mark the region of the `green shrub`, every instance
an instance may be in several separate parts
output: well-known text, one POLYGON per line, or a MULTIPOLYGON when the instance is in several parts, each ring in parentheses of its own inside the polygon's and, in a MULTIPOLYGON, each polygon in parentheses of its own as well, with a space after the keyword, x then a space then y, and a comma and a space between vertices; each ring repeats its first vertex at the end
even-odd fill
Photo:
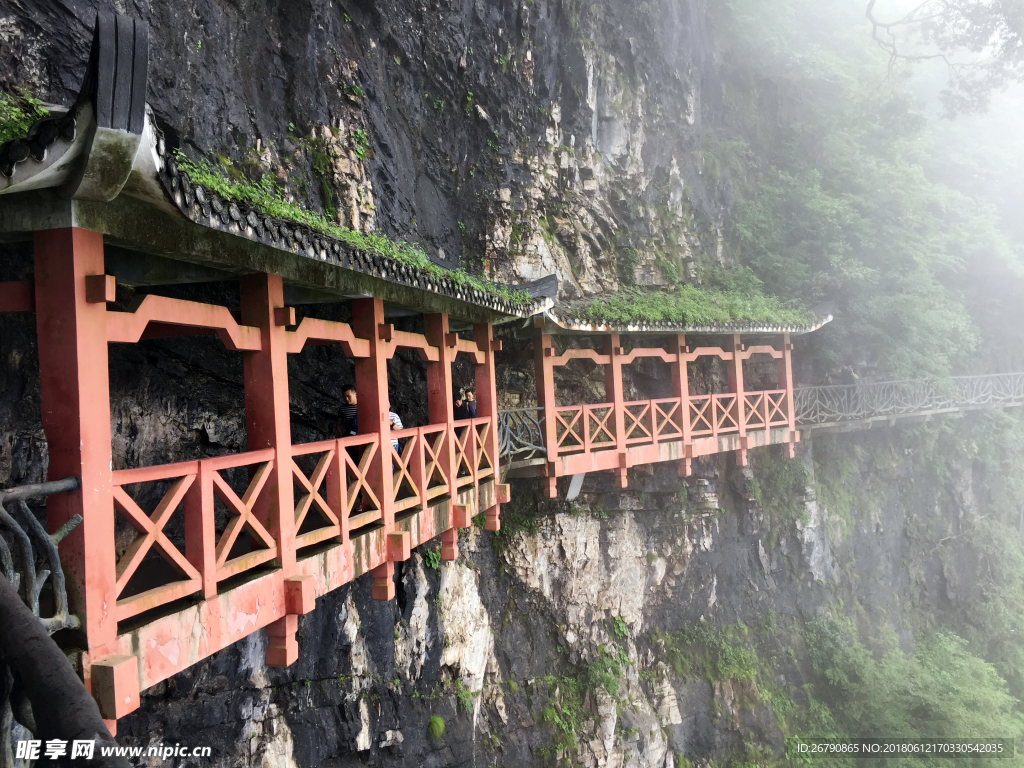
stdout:
POLYGON ((428 726, 428 735, 435 740, 441 738, 445 731, 445 721, 439 716, 435 715, 430 718, 428 726))
POLYGON ((0 92, 0 145, 14 139, 25 137, 33 123, 47 116, 48 112, 41 106, 41 102, 33 96, 31 92, 24 88, 17 88, 14 93, 8 93, 0 92))
POLYGON ((426 551, 424 555, 424 561, 427 566, 432 569, 435 570, 439 569, 441 561, 441 555, 439 550, 435 549, 431 549, 426 551))

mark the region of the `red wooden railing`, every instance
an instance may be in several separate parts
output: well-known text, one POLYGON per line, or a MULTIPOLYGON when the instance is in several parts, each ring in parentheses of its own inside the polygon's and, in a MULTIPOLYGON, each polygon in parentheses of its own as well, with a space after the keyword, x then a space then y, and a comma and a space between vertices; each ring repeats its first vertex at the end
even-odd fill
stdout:
MULTIPOLYGON (((689 474, 692 457, 734 450, 740 464, 745 464, 749 448, 775 443, 784 443, 792 456, 798 436, 793 415, 791 344, 786 333, 773 344, 744 345, 740 336, 733 333, 726 347, 689 347, 683 334, 660 338, 664 346, 636 347, 626 351, 617 332, 594 337, 594 348, 567 346, 558 351, 552 337, 539 327, 535 333, 533 353, 539 417, 533 420, 536 429, 527 429, 529 440, 523 445, 531 455, 527 462, 530 467, 543 465, 539 471, 546 477, 548 496, 557 496, 557 477, 613 469, 618 487, 626 488, 628 467, 664 461, 681 461, 680 471, 689 474), (554 369, 581 358, 603 367, 606 396, 611 402, 593 405, 556 406, 554 369), (623 367, 641 358, 658 358, 671 370, 673 397, 631 402, 624 400, 623 367), (689 395, 688 365, 705 356, 716 357, 727 364, 729 392, 721 394, 689 395), (744 363, 755 355, 774 359, 779 390, 747 392, 744 387, 744 363), (543 463, 533 458, 539 452, 546 454, 543 463)), ((501 441, 509 449, 517 443, 510 421, 501 441)))
POLYGON ((434 425, 291 446, 286 457, 271 449, 179 463, 113 472, 114 508, 140 533, 117 559, 115 597, 119 622, 199 593, 206 598, 215 598, 219 582, 248 573, 279 559, 279 546, 267 526, 268 508, 264 498, 269 472, 276 462, 289 466, 296 485, 293 538, 280 544, 299 560, 303 549, 327 543, 344 546, 375 524, 385 526, 384 537, 393 531, 384 522, 398 514, 424 510, 441 497, 456 498, 463 489, 494 475, 494 462, 488 437, 494 421, 489 416, 451 425, 434 425), (126 587, 149 552, 156 550, 178 577, 126 596, 126 587), (393 477, 391 497, 383 505, 370 475, 382 438, 387 446, 393 477), (463 432, 465 477, 451 478, 444 468, 445 446, 463 432), (152 513, 142 510, 129 491, 154 482, 169 484, 152 513), (250 470, 247 488, 239 495, 220 473, 239 468, 250 470), (179 509, 184 518, 184 548, 172 542, 165 530, 179 509), (307 475, 294 459, 311 457, 313 469, 307 475), (220 500, 228 515, 218 515, 214 499, 220 500))
MULTIPOLYGON (((555 408, 556 433, 557 439, 554 449, 548 453, 553 457, 580 454, 617 448, 615 411, 622 411, 624 426, 624 445, 629 446, 643 446, 682 440, 685 433, 681 415, 687 412, 689 420, 689 435, 695 438, 734 434, 740 431, 736 394, 727 393, 627 402, 619 406, 613 403, 559 407, 555 408)), ((786 405, 786 389, 747 393, 743 395, 744 414, 743 423, 746 432, 790 424, 786 405)))
POLYGON ((395 563, 410 559, 412 549, 440 535, 443 560, 458 558, 457 528, 469 527, 472 515, 483 513, 488 531, 500 528, 500 504, 508 502, 508 487, 499 484, 494 353, 502 347, 488 322, 474 323, 471 340, 450 332, 447 314, 424 314, 424 333, 403 332, 386 321, 381 298, 354 299, 351 324, 298 316, 285 302, 281 276, 255 273, 239 278, 240 310, 149 294, 132 312, 113 311, 116 279, 105 274, 102 235, 73 228, 36 233, 36 309, 43 421, 50 447, 50 473, 81 478, 81 492, 47 500, 48 527, 55 531, 78 514, 83 522, 62 542, 60 553, 87 645, 83 660, 84 682, 96 697, 105 720, 113 721, 138 707, 140 692, 256 631, 267 630, 266 664, 285 667, 297 660, 297 616, 313 609, 315 599, 365 573, 372 574, 374 599, 393 599, 395 563), (217 336, 229 350, 241 352, 248 452, 167 465, 111 471, 108 344, 197 335, 217 336), (292 446, 287 358, 311 344, 334 344, 354 362, 359 422, 366 434, 292 446), (414 350, 426 364, 428 426, 391 433, 388 424, 388 362, 399 349, 414 350), (480 418, 455 425, 452 416, 452 362, 463 354, 473 363, 480 418))

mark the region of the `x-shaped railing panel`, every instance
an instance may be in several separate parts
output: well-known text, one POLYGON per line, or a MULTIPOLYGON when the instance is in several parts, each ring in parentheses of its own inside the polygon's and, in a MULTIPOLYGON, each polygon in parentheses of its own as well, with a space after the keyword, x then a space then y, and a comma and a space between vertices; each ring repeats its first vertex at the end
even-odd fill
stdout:
POLYGON ((347 519, 348 532, 354 531, 383 519, 383 507, 371 484, 369 476, 380 445, 379 435, 373 434, 347 437, 338 440, 339 456, 343 460, 344 477, 342 481, 344 492, 342 503, 342 513, 347 519), (362 509, 356 511, 356 505, 362 499, 362 509), (358 461, 354 460, 351 453, 358 453, 358 461))
POLYGON ((625 429, 625 437, 627 445, 653 442, 653 428, 651 412, 651 401, 624 403, 625 429))
POLYGON ((476 475, 477 479, 493 474, 494 465, 490 452, 490 437, 493 426, 492 422, 489 418, 483 417, 473 421, 473 427, 476 432, 476 446, 475 459, 476 475))
POLYGON ((115 592, 119 597, 149 552, 155 549, 162 557, 182 578, 117 601, 117 619, 123 620, 156 606, 191 594, 202 589, 202 580, 199 572, 170 540, 164 530, 174 512, 182 503, 186 493, 197 477, 194 473, 174 479, 151 515, 147 514, 120 485, 115 485, 113 493, 114 506, 138 533, 117 563, 115 592))
POLYGON ((680 398, 671 398, 673 399, 657 400, 651 401, 653 406, 655 434, 659 439, 681 438, 683 433, 681 421, 682 407, 680 398))
POLYGON ((476 477, 473 461, 475 452, 475 445, 476 431, 473 427, 472 420, 455 421, 454 433, 455 449, 456 483, 457 487, 475 483, 476 477))
POLYGON ((787 393, 785 390, 765 392, 767 404, 767 416, 769 425, 788 424, 789 420, 787 405, 787 393))
POLYGON ((396 450, 393 443, 389 443, 392 461, 393 477, 393 500, 395 512, 399 512, 419 505, 421 500, 420 487, 416 477, 418 473, 416 468, 417 450, 420 444, 420 436, 416 428, 403 430, 393 430, 390 435, 399 441, 400 450, 396 450), (400 445, 402 441, 406 442, 404 446, 400 445), (405 493, 407 484, 408 493, 405 493))
POLYGON ((615 411, 613 404, 584 405, 585 421, 585 450, 613 448, 616 446, 614 415, 615 411))
POLYGON ((339 516, 331 502, 324 498, 326 481, 330 472, 339 470, 337 441, 332 440, 321 443, 292 447, 292 470, 295 482, 299 486, 300 492, 297 496, 295 506, 294 530, 296 534, 296 549, 316 544, 341 535, 341 526, 339 516), (294 459, 299 456, 314 455, 320 453, 320 457, 308 478, 294 459), (299 533, 313 510, 323 519, 321 525, 304 533, 299 533))
POLYGON ((449 480, 444 465, 444 447, 448 434, 447 427, 443 426, 421 428, 421 434, 424 462, 423 483, 427 499, 431 499, 447 493, 449 489, 449 480))
POLYGON ((737 399, 736 394, 728 394, 726 395, 714 395, 713 398, 715 406, 714 410, 715 428, 716 434, 724 432, 737 431, 739 427, 736 411, 737 399))
POLYGON ((233 516, 217 541, 215 548, 216 581, 220 581, 256 567, 276 558, 278 554, 276 542, 255 514, 255 505, 271 473, 273 460, 258 464, 242 497, 238 496, 217 470, 212 471, 211 477, 214 493, 233 516), (231 553, 241 533, 247 528, 255 543, 264 547, 231 558, 231 553))
POLYGON ((701 436, 714 433, 713 410, 713 397, 709 395, 705 397, 697 397, 689 399, 689 405, 691 424, 691 434, 695 436, 701 436))
POLYGON ((557 443, 556 448, 556 453, 576 452, 583 449, 585 444, 584 438, 580 431, 585 409, 581 406, 574 407, 560 408, 555 408, 555 423, 557 443), (561 434, 557 433, 561 428, 561 434))
POLYGON ((744 404, 743 420, 746 428, 760 429, 765 427, 766 421, 766 400, 763 392, 744 394, 743 400, 744 404))

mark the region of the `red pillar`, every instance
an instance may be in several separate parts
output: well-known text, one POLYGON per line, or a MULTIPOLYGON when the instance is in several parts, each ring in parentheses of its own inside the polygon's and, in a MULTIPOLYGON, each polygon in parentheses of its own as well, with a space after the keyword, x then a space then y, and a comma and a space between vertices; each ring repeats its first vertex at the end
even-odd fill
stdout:
MULTIPOLYGON (((497 500, 501 481, 499 467, 498 410, 494 352, 497 344, 493 339, 493 329, 490 323, 482 323, 473 325, 473 336, 478 348, 484 352, 484 362, 475 366, 475 385, 477 400, 477 418, 486 417, 492 419, 486 442, 485 450, 491 458, 494 488, 497 500)), ((496 503, 486 511, 485 530, 497 532, 500 528, 500 504, 496 503)))
MULTIPOLYGON (((376 433, 380 435, 380 447, 368 472, 368 481, 382 504, 383 533, 386 538, 394 529, 394 499, 390 436, 388 381, 387 372, 387 351, 385 341, 381 338, 380 327, 384 322, 383 300, 376 298, 352 300, 353 330, 356 336, 369 340, 369 356, 355 360, 355 368, 358 405, 358 420, 360 433, 376 433)), ((389 600, 395 597, 394 565, 391 561, 389 548, 389 560, 372 571, 374 580, 373 597, 378 600, 389 600)))
POLYGON ((736 454, 737 466, 747 466, 747 451, 744 384, 743 375, 742 345, 740 334, 733 335, 732 346, 733 357, 729 367, 729 391, 736 394, 736 401, 735 412, 739 434, 739 443, 740 447, 736 454))
POLYGON ((262 347, 260 351, 243 352, 248 451, 275 448, 276 458, 264 495, 265 502, 258 512, 278 544, 280 564, 286 576, 291 575, 295 565, 294 538, 294 506, 291 464, 291 442, 287 363, 287 344, 286 327, 277 323, 281 314, 274 311, 284 308, 282 278, 276 275, 259 274, 242 277, 241 287, 242 324, 260 327, 262 347))
MULTIPOLYGON (((619 466, 615 469, 616 485, 621 488, 628 488, 625 431, 624 395, 623 388, 620 339, 619 334, 610 334, 605 341, 606 352, 610 357, 610 363, 605 366, 605 375, 606 401, 612 404, 614 415, 614 431, 619 462, 619 466)), ((584 430, 588 429, 588 425, 584 423, 584 430)))
POLYGON ((789 426, 789 439, 786 450, 789 458, 795 457, 795 444, 797 437, 795 421, 794 389, 792 367, 792 345, 789 334, 782 334, 782 344, 783 356, 777 363, 778 377, 778 388, 786 390, 786 403, 789 426))
MULTIPOLYGON (((285 578, 295 572, 295 525, 287 362, 287 341, 282 278, 276 275, 257 274, 243 277, 240 282, 242 323, 261 329, 261 350, 244 352, 243 359, 248 450, 275 448, 275 461, 265 490, 255 511, 278 544, 278 558, 285 578)), ((266 655, 267 666, 288 666, 297 659, 296 616, 286 615, 268 627, 269 640, 266 655)))
POLYGON ((535 378, 538 406, 542 409, 544 435, 547 461, 545 478, 548 497, 553 499, 557 497, 557 479, 556 472, 557 450, 557 437, 555 413, 556 404, 554 392, 553 369, 552 359, 554 355, 551 336, 537 329, 534 340, 534 354, 535 378))
POLYGON ((86 685, 90 685, 90 664, 116 652, 116 567, 112 489, 108 362, 105 302, 89 302, 86 276, 104 274, 103 240, 99 233, 71 228, 35 232, 35 293, 42 420, 48 443, 48 480, 79 476, 82 490, 47 498, 47 526, 52 533, 78 512, 84 521, 59 544, 73 610, 83 617, 88 645, 88 659, 85 665, 86 685))
POLYGON ((676 358, 672 368, 673 397, 680 398, 680 419, 684 456, 679 465, 679 476, 690 476, 692 469, 692 454, 690 413, 686 342, 684 333, 676 336, 674 353, 676 358))
POLYGON ((449 321, 446 313, 424 315, 425 335, 428 343, 440 349, 438 362, 426 361, 426 371, 428 402, 428 414, 430 424, 446 424, 447 428, 442 460, 443 470, 449 481, 450 493, 453 502, 457 494, 453 423, 454 419, 453 404, 453 385, 451 365, 457 354, 457 348, 448 346, 449 321))

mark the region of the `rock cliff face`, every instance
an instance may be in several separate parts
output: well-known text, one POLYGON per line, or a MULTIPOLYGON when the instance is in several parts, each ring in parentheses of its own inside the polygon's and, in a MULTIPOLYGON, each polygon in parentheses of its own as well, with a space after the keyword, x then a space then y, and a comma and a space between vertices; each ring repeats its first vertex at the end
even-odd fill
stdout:
MULTIPOLYGON (((695 259, 716 256, 724 208, 715 184, 706 184, 700 143, 706 121, 714 119, 718 88, 702 0, 663 0, 633 4, 567 0, 310 2, 171 4, 126 10, 148 20, 152 31, 149 101, 171 144, 220 159, 235 174, 272 173, 299 201, 329 211, 342 224, 418 240, 442 263, 480 268, 501 280, 531 279, 556 272, 567 294, 615 289, 619 282, 654 284, 691 269, 695 259)), ((1 10, 0 88, 27 87, 51 101, 68 103, 80 84, 96 2, 67 5, 34 0, 1 10)))
MULTIPOLYGON (((949 493, 939 503, 885 438, 859 439, 876 463, 856 465, 873 501, 868 512, 842 524, 810 493, 784 516, 762 508, 758 488, 775 465, 741 471, 722 460, 696 462, 695 477, 683 481, 667 466, 633 476, 625 493, 592 476, 574 504, 541 500, 530 481, 516 482, 499 537, 471 528, 460 543, 463 559, 433 569, 421 551, 399 568, 397 600, 374 603, 366 578, 326 596, 299 623, 300 660, 289 669, 266 669, 262 632, 144 693, 142 708, 118 724, 121 742, 210 745, 215 767, 469 766, 566 764, 671 768, 682 754, 697 764, 725 760, 750 747, 780 751, 783 731, 760 682, 799 696, 808 672, 798 626, 840 598, 897 619, 907 597, 935 605, 971 599, 972 564, 920 553, 903 533, 912 520, 941 528, 985 513, 969 492, 949 493), (759 655, 772 661, 769 675, 694 674, 665 634, 687 627, 730 628, 758 628, 759 655), (444 719, 443 735, 427 734, 432 715, 444 719)), ((234 174, 272 173, 297 198, 350 226, 419 240, 441 262, 480 269, 505 282, 558 274, 566 296, 698 277, 694 264, 721 260, 721 226, 729 210, 728 184, 705 170, 702 142, 719 115, 720 90, 704 0, 453 0, 316 0, 116 5, 149 21, 153 33, 150 101, 168 138, 188 152, 219 158, 234 174)), ((111 352, 112 432, 116 467, 140 466, 245 449, 241 361, 203 338, 146 342, 111 352)), ((24 1, 0 7, 0 88, 27 87, 51 101, 67 103, 79 86, 95 2, 24 1)), ((40 421, 32 319, 0 316, 0 486, 42 480, 48 455, 40 421)), ((325 347, 289 363, 296 441, 329 437, 349 363, 325 347)), ((408 426, 424 422, 422 367, 398 355, 390 366, 393 400, 408 426)), ((30 276, 32 256, 22 245, 0 245, 0 279, 30 276)), ((234 286, 181 287, 181 297, 235 304, 234 286)), ((499 373, 509 392, 530 392, 529 375, 510 366, 499 373)), ((639 392, 661 395, 657 371, 640 371, 628 384, 639 392)), ((973 470, 967 461, 950 469, 957 487, 969 489, 973 470)), ((586 379, 559 383, 586 392, 586 379)))

